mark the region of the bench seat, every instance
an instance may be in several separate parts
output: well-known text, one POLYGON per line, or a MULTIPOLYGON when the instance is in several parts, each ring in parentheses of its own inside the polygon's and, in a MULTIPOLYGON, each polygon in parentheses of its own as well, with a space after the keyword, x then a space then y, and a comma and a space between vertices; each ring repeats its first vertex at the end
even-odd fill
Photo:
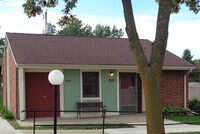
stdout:
POLYGON ((81 118, 81 112, 85 111, 85 112, 89 111, 90 112, 94 111, 95 112, 100 111, 98 112, 102 112, 102 116, 105 109, 106 110, 105 108, 107 107, 105 106, 103 106, 103 102, 77 102, 77 118, 81 118))

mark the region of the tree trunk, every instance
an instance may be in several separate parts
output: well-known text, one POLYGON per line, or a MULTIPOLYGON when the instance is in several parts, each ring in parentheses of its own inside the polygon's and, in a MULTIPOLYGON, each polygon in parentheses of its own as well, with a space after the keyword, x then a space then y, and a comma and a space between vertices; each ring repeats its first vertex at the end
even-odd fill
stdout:
POLYGON ((132 9, 132 5, 131 0, 122 0, 122 2, 124 10, 124 15, 126 23, 126 30, 129 40, 130 44, 130 48, 132 51, 137 63, 138 68, 142 82, 143 87, 145 96, 145 100, 147 127, 147 133, 150 134, 163 134, 165 133, 162 113, 160 99, 160 83, 162 72, 162 68, 167 44, 168 32, 169 20, 171 12, 172 2, 172 0, 158 0, 159 6, 158 16, 157 20, 156 35, 155 40, 152 44, 151 56, 149 62, 148 60, 144 53, 142 45, 140 42, 137 32, 134 18, 132 9))
POLYGON ((142 81, 143 89, 144 89, 145 99, 145 109, 146 113, 147 127, 147 133, 150 134, 163 134, 165 133, 164 129, 163 118, 161 107, 160 98, 159 100, 160 88, 160 81, 158 81, 156 80, 154 75, 152 74, 146 77, 147 79, 142 81))

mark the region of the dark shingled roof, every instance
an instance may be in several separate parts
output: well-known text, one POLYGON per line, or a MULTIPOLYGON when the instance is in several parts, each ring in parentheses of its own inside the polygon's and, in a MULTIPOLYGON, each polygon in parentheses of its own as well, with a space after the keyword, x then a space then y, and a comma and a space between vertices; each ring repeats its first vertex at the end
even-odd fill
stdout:
MULTIPOLYGON (((129 45, 128 39, 107 38, 89 37, 80 37, 64 36, 60 36, 40 34, 32 34, 10 33, 6 33, 6 36, 10 45, 17 64, 47 64, 80 65, 115 65, 132 66, 136 66, 136 62, 132 55, 129 45)), ((193 66, 193 65, 173 54, 168 51, 166 51, 165 55, 164 66, 193 66)), ((140 40, 144 46, 146 55, 150 55, 152 42, 148 40, 140 40)))

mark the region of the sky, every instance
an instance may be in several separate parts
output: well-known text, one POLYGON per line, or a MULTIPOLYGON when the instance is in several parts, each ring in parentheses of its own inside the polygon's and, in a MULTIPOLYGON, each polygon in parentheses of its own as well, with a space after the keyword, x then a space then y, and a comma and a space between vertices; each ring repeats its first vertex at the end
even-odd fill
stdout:
MULTIPOLYGON (((186 7, 182 5, 180 12, 177 14, 172 14, 170 18, 169 33, 168 41, 167 50, 177 55, 177 56, 182 57, 184 49, 189 49, 193 55, 193 59, 200 59, 200 33, 199 35, 200 27, 200 14, 195 14, 186 7)), ((79 0, 76 8, 72 12, 72 14, 75 14, 84 24, 88 24, 94 27, 98 24, 107 25, 111 26, 115 25, 119 28, 122 28, 124 32, 124 38, 128 37, 127 36, 125 30, 125 23, 123 13, 122 3, 121 0, 79 0)), ((5 37, 5 32, 28 33, 36 33, 40 34, 44 32, 45 23, 42 15, 32 18, 28 18, 23 12, 22 4, 26 0, 0 0, 0 37, 5 37)), ((141 0, 132 0, 133 11, 134 13, 136 24, 137 29, 140 39, 147 39, 154 42, 156 27, 156 21, 157 17, 158 5, 154 0, 145 0, 145 2, 141 0)), ((47 7, 43 10, 48 12, 48 22, 49 22, 55 25, 57 30, 62 29, 56 24, 59 18, 63 15, 61 11, 64 7, 64 3, 63 0, 59 0, 58 7, 49 9, 47 7)))

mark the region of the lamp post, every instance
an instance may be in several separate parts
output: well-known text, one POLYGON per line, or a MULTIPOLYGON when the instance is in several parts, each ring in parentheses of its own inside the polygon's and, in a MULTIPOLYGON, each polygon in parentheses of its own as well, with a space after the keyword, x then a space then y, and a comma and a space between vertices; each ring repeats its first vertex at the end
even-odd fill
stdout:
POLYGON ((48 79, 51 84, 54 85, 54 134, 57 134, 57 91, 58 85, 62 84, 63 80, 64 80, 64 76, 62 72, 59 70, 54 70, 50 72, 48 76, 48 79))

